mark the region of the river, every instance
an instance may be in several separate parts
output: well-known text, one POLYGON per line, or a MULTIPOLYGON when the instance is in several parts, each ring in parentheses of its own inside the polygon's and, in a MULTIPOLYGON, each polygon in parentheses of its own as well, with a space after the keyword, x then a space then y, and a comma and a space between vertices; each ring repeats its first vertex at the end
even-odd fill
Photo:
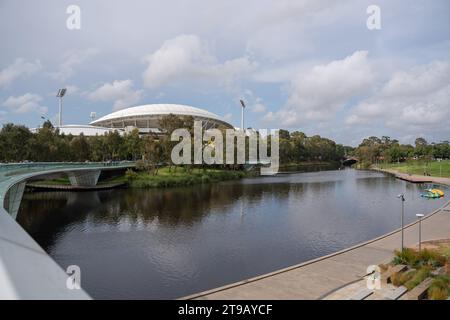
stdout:
POLYGON ((143 190, 139 189, 122 189, 82 192, 34 192, 25 194, 17 220, 29 233, 64 269, 71 264, 81 267, 81 285, 94 299, 157 299, 176 298, 266 273, 334 252, 392 231, 400 226, 401 203, 396 195, 405 193, 405 223, 413 221, 416 213, 429 213, 443 204, 447 198, 431 201, 419 196, 424 186, 407 183, 382 173, 349 169, 344 170, 283 174, 271 177, 258 177, 220 183, 180 188, 143 190))

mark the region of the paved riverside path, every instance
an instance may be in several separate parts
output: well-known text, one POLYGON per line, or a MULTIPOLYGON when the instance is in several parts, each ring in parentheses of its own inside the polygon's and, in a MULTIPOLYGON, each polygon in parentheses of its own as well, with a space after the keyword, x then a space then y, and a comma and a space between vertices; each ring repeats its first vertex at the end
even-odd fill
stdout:
MULTIPOLYGON (((393 251, 401 247, 401 233, 399 229, 386 235, 345 250, 336 253, 264 275, 182 298, 183 299, 198 299, 202 300, 221 299, 318 299, 339 288, 349 283, 360 279, 365 275, 368 266, 390 261, 393 256, 393 251)), ((422 221, 422 241, 450 238, 450 202, 447 202, 444 206, 425 217, 422 221)), ((405 228, 405 246, 412 246, 418 243, 418 223, 414 222, 405 228)))
POLYGON ((388 173, 394 175, 396 178, 410 182, 417 183, 425 183, 429 182, 444 185, 450 186, 450 178, 431 176, 418 175, 412 174, 402 173, 397 170, 393 169, 382 169, 376 168, 372 170, 388 173))

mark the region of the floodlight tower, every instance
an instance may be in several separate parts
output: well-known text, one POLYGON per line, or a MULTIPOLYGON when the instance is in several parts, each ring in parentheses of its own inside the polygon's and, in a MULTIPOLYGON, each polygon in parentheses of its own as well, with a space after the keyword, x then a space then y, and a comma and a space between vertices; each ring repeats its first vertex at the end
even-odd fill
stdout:
POLYGON ((244 110, 246 106, 245 105, 244 101, 242 100, 240 100, 241 106, 242 106, 241 121, 241 126, 242 130, 246 130, 244 128, 244 110))
POLYGON ((63 89, 59 89, 56 96, 57 97, 59 98, 59 110, 58 123, 58 127, 61 127, 62 125, 62 99, 65 94, 67 90, 66 88, 61 88, 63 89))
POLYGON ((96 112, 91 112, 90 115, 91 122, 94 121, 97 115, 96 112))

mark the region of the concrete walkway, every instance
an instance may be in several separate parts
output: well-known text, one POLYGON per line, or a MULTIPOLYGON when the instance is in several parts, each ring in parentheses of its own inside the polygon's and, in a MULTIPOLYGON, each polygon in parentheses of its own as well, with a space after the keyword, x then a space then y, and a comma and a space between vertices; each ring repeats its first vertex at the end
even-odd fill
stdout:
MULTIPOLYGON (((342 251, 268 274, 189 296, 182 299, 315 299, 320 299, 335 290, 360 279, 367 274, 366 270, 368 266, 390 261, 393 257, 393 251, 400 248, 401 242, 401 233, 399 229, 381 237, 342 251)), ((450 202, 447 202, 444 206, 425 217, 422 221, 422 241, 450 238, 450 202)), ((412 246, 418 243, 418 225, 416 221, 405 228, 405 246, 412 246)))

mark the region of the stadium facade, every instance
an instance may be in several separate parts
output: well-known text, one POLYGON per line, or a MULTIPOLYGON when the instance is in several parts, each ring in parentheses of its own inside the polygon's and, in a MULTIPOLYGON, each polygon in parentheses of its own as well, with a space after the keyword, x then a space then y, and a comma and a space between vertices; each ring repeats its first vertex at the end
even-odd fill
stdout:
MULTIPOLYGON (((98 119, 94 120, 88 125, 79 125, 77 124, 65 125, 58 127, 60 133, 67 135, 79 136, 82 132, 84 136, 90 136, 103 135, 108 132, 115 131, 122 135, 127 132, 131 132, 133 129, 138 128, 140 134, 163 134, 160 124, 160 120, 165 116, 171 114, 183 117, 192 117, 198 121, 202 121, 204 129, 217 128, 233 128, 233 126, 215 114, 205 110, 191 106, 176 104, 149 104, 123 109, 106 115, 98 119)), ((31 132, 36 132, 41 128, 33 128, 31 132)))

